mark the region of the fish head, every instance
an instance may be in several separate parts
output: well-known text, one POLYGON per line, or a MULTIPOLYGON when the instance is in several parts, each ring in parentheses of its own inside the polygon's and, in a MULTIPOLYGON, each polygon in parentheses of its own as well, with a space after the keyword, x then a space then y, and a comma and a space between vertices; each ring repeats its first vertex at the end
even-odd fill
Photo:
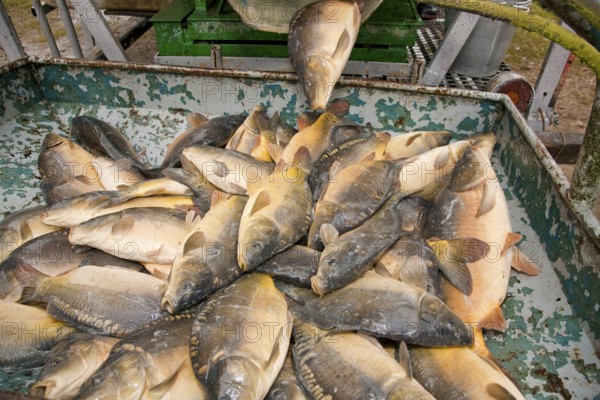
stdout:
POLYGON ((356 247, 352 241, 336 241, 326 245, 319 260, 318 273, 311 278, 311 287, 313 291, 321 296, 337 288, 337 282, 344 279, 346 273, 346 269, 341 267, 351 264, 356 256, 356 247))
POLYGON ((493 152, 493 149, 496 143, 496 138, 493 132, 488 132, 486 133, 481 133, 469 136, 467 140, 471 145, 478 148, 489 158, 490 158, 493 152))
POLYGON ((309 102, 311 110, 317 110, 326 111, 327 103, 332 93, 337 80, 336 68, 332 61, 325 57, 317 56, 308 56, 302 60, 298 73, 304 92, 309 102))
POLYGON ((404 231, 416 233, 420 233, 425 222, 425 220, 430 204, 428 201, 421 197, 408 197, 403 199, 398 203, 397 210, 398 210, 397 215, 399 215, 401 219, 401 226, 404 231))
POLYGON ((80 218, 90 214, 79 214, 76 210, 83 210, 87 211, 94 210, 106 207, 110 205, 111 199, 107 192, 93 192, 89 194, 68 198, 62 201, 57 202, 41 214, 42 221, 46 224, 67 227, 76 225, 85 221, 80 218))
POLYGON ((48 133, 44 138, 42 142, 42 152, 55 148, 64 144, 68 144, 70 141, 66 138, 59 135, 55 133, 48 133))
POLYGON ((30 388, 29 393, 35 396, 47 398, 69 398, 76 395, 80 386, 93 372, 100 365, 101 361, 95 354, 97 348, 93 341, 83 340, 76 341, 62 341, 52 349, 46 358, 45 365, 36 381, 30 388))
POLYGON ((425 294, 421 300, 419 310, 419 318, 421 328, 419 334, 419 344, 432 347, 441 346, 468 345, 473 342, 473 333, 469 326, 466 324, 436 296, 429 294, 425 294))
POLYGON ((447 131, 430 131, 423 134, 423 139, 428 148, 431 149, 447 145, 450 141, 452 137, 451 133, 447 131))
POLYGON ((110 356, 100 369, 93 374, 82 386, 80 391, 76 398, 80 400, 89 399, 140 399, 146 388, 146 375, 142 353, 135 350, 119 352, 110 356))
POLYGON ((261 371, 254 362, 247 358, 239 356, 228 356, 220 359, 210 365, 207 374, 207 381, 205 385, 207 393, 207 398, 218 399, 228 399, 247 400, 259 398, 262 392, 260 384, 263 380, 261 371))
POLYGON ((451 178, 448 187, 448 189, 454 192, 461 192, 473 189, 485 183, 490 177, 486 176, 492 172, 490 162, 480 150, 468 147, 464 152, 452 172, 451 178))
POLYGON ((118 213, 106 215, 92 219, 71 228, 69 232, 69 241, 73 244, 86 244, 101 243, 112 236, 112 228, 113 224, 120 220, 120 216, 118 213))
POLYGON ((249 271, 254 269, 273 256, 278 250, 280 238, 280 230, 276 223, 270 219, 265 217, 256 215, 252 217, 245 229, 241 231, 238 246, 238 261, 241 267, 245 271, 249 271))
POLYGON ((193 257, 189 257, 184 259, 181 264, 174 264, 173 269, 177 273, 171 273, 166 291, 161 302, 161 308, 171 314, 176 313, 186 308, 193 306, 212 291, 214 277, 209 267, 200 259, 193 257))

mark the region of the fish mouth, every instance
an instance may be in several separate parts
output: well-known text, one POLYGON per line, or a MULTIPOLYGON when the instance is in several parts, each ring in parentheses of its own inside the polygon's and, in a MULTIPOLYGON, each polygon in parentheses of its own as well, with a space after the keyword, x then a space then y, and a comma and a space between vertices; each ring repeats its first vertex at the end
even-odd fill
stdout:
POLYGON ((30 387, 29 392, 30 395, 40 397, 47 398, 51 398, 52 395, 56 395, 53 392, 56 387, 56 382, 49 380, 44 380, 36 382, 30 387))
POLYGON ((322 297, 326 292, 324 288, 323 283, 321 278, 317 276, 314 276, 310 278, 311 287, 313 291, 322 297))
POLYGON ((164 297, 163 298, 161 302, 161 309, 170 313, 170 314, 174 314, 175 312, 175 306, 172 302, 170 298, 164 297))

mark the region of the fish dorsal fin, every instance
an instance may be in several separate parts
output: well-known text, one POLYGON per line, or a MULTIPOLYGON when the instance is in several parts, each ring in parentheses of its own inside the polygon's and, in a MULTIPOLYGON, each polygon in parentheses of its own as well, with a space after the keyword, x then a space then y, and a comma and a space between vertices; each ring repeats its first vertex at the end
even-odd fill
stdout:
POLYGON ((24 242, 29 240, 32 238, 33 234, 32 230, 29 224, 25 219, 21 224, 20 226, 19 233, 21 237, 21 238, 24 242))
POLYGON ((520 272, 530 276, 537 276, 540 272, 540 268, 531 261, 521 250, 514 246, 512 256, 512 262, 511 264, 514 269, 520 272))
POLYGON ((415 256, 410 256, 406 262, 399 272, 399 277, 401 281, 406 283, 414 287, 422 288, 422 282, 424 282, 427 274, 427 265, 421 257, 415 256))
POLYGON ((517 400, 506 388, 497 383, 490 383, 486 386, 486 390, 489 395, 496 400, 517 400))
POLYGON ((320 236, 323 243, 326 247, 329 243, 335 242, 339 237, 339 231, 331 224, 327 223, 320 225, 320 236))
POLYGON ((344 99, 337 99, 333 101, 328 105, 326 111, 338 117, 344 117, 348 112, 350 107, 350 103, 348 100, 344 99))
POLYGON ((481 202, 476 217, 478 218, 486 214, 494 208, 496 200, 496 186, 486 181, 483 186, 483 192, 481 202))
POLYGON ((376 154, 375 152, 371 152, 371 153, 362 159, 361 161, 371 161, 375 160, 376 156, 376 154))
MULTIPOLYGON (((422 135, 423 134, 414 134, 410 137, 409 137, 406 143, 406 145, 407 147, 411 145, 415 140, 419 139, 422 135)), ((436 160, 437 162, 437 159, 436 160)))
POLYGON ((499 331, 505 331, 507 328, 507 323, 504 317, 501 309, 499 305, 495 305, 491 311, 480 323, 480 327, 487 329, 499 331))
POLYGON ((277 162, 282 159, 281 158, 282 153, 284 148, 280 144, 272 143, 267 143, 266 147, 269 154, 272 159, 276 162, 277 162))
POLYGON ((194 128, 200 125, 209 120, 207 117, 201 114, 193 112, 187 115, 186 118, 191 128, 194 128))
POLYGON ((398 358, 398 362, 403 368, 406 372, 409 379, 411 380, 413 379, 411 362, 410 361, 410 355, 406 344, 403 340, 399 345, 398 358))
POLYGON ((312 162, 311 155, 307 147, 305 146, 301 146, 296 152, 294 155, 293 162, 298 165, 299 165, 301 169, 306 170, 311 168, 312 162))
POLYGON ((271 201, 270 193, 264 190, 258 194, 250 212, 249 216, 253 215, 261 209, 269 205, 271 201))
POLYGON ((121 238, 127 234, 133 227, 135 223, 135 219, 131 214, 122 218, 116 222, 112 226, 111 232, 115 239, 117 240, 121 238))
POLYGON ((341 58, 343 54, 348 48, 350 45, 351 40, 348 32, 346 28, 344 30, 340 36, 336 48, 333 53, 331 57, 334 59, 341 58))
POLYGON ((193 233, 193 234, 189 236, 184 245, 183 251, 183 255, 185 255, 189 253, 189 252, 201 247, 205 242, 206 240, 205 234, 201 231, 198 231, 193 233))
POLYGON ((504 255, 510 248, 518 243, 523 237, 523 236, 517 233, 511 233, 513 232, 509 233, 508 233, 502 250, 501 255, 504 255))
POLYGON ((219 204, 228 200, 231 196, 227 193, 219 191, 213 191, 211 194, 211 209, 218 205, 219 204))

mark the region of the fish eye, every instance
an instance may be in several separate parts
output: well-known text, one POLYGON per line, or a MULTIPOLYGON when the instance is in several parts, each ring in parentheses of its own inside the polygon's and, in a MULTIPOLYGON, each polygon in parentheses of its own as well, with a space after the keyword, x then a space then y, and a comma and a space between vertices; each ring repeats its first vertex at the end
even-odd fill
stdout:
POLYGON ((51 366, 55 366, 61 364, 63 360, 61 358, 57 357, 52 360, 50 364, 51 366))

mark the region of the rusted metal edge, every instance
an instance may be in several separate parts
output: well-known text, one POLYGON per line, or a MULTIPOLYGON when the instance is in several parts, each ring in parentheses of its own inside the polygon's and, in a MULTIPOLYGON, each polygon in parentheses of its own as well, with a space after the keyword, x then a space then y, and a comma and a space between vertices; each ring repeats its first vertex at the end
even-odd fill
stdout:
MULTIPOLYGON (((361 78, 343 78, 339 80, 340 85, 347 86, 405 91, 409 91, 424 94, 435 94, 481 100, 488 100, 501 102, 522 131, 525 138, 546 170, 553 179, 556 188, 567 205, 576 216, 581 224, 600 250, 600 222, 586 204, 573 202, 568 195, 571 184, 538 137, 529 126, 507 95, 503 94, 475 91, 463 89, 435 87, 361 78)), ((12 62, 0 68, 0 74, 5 74, 11 70, 28 64, 39 65, 61 65, 88 68, 109 68, 121 70, 132 70, 144 72, 155 72, 197 76, 224 77, 237 78, 290 81, 298 81, 297 76, 292 73, 253 71, 228 69, 197 68, 109 61, 45 58, 30 56, 23 59, 12 62)))

